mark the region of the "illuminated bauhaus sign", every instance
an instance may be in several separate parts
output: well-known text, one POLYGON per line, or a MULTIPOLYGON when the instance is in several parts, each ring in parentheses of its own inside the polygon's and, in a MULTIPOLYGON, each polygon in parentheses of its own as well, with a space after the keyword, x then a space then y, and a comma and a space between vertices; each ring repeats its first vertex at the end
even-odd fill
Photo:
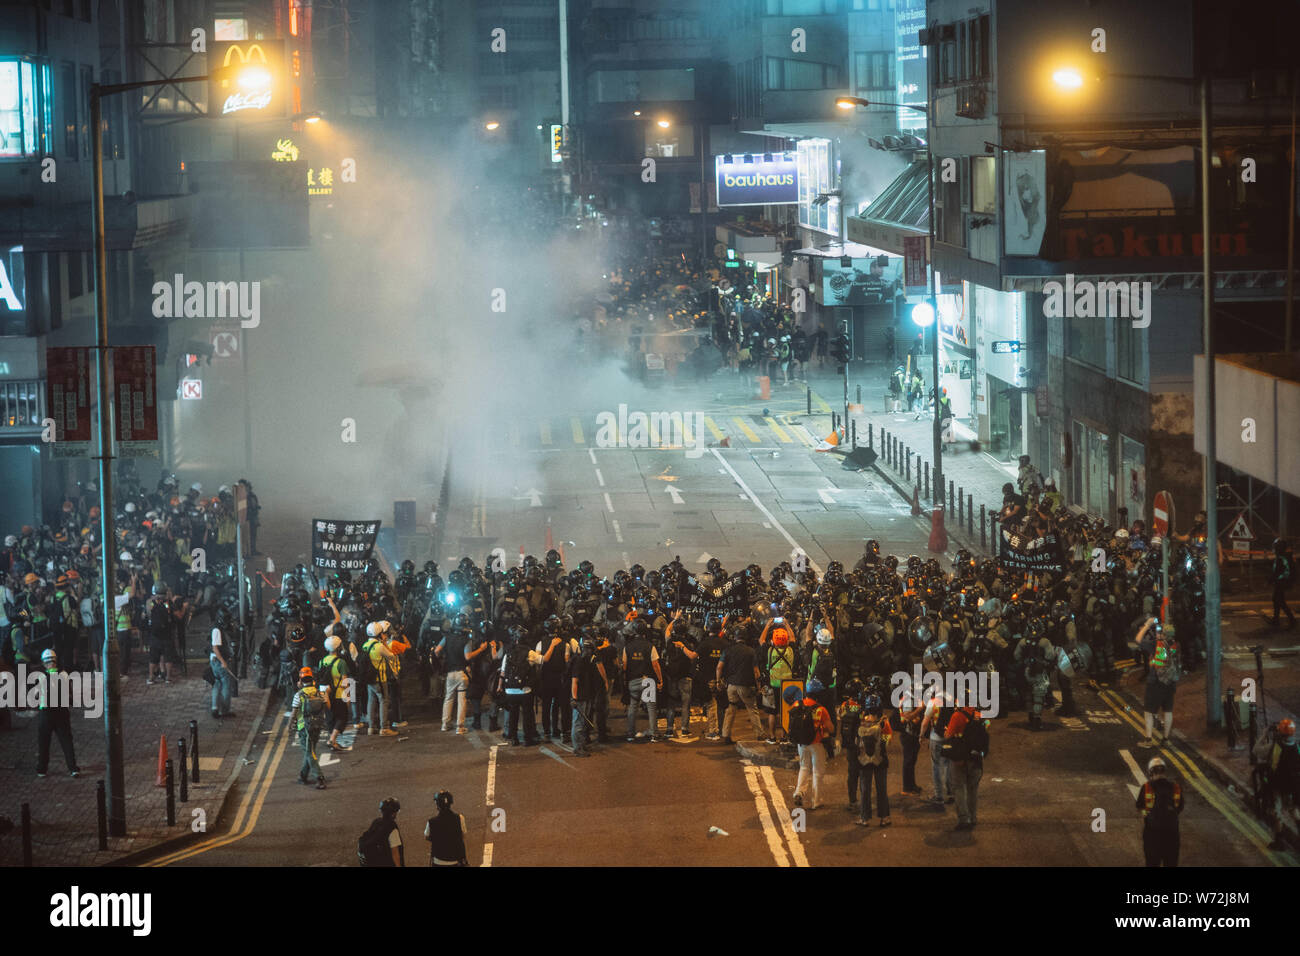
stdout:
POLYGON ((223 116, 250 112, 260 116, 284 115, 287 98, 284 94, 284 48, 282 40, 257 40, 249 42, 209 42, 208 56, 212 77, 209 88, 209 116, 223 116))
POLYGON ((795 204, 799 202, 799 181, 797 163, 793 153, 768 153, 724 155, 715 156, 717 206, 772 204, 795 204))

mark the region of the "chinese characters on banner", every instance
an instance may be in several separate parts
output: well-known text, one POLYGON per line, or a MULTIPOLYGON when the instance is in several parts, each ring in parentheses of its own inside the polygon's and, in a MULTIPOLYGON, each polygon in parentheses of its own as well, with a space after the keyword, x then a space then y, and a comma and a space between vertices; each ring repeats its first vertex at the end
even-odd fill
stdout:
POLYGON ((156 392, 155 350, 153 346, 113 347, 113 365, 115 392, 115 436, 117 444, 117 456, 126 458, 158 456, 158 422, 156 392))
POLYGON ((929 237, 923 236, 904 236, 903 242, 905 265, 905 285, 910 288, 924 288, 927 282, 926 277, 926 245, 929 237))
POLYGON ((701 617, 707 613, 724 615, 742 613, 746 610, 748 596, 747 581, 742 575, 735 575, 722 585, 717 587, 702 585, 694 575, 682 573, 679 589, 679 606, 693 617, 701 617))
POLYGON ((381 522, 314 519, 312 525, 312 560, 315 567, 325 570, 361 570, 372 554, 381 522))
POLYGON ((1005 569, 1028 573, 1051 572, 1059 573, 1065 570, 1065 560, 1062 544, 1055 534, 1049 534, 1033 539, 1005 528, 1000 531, 1002 539, 1002 546, 997 563, 1005 569))
POLYGON ((52 450, 55 457, 75 457, 89 454, 92 425, 89 355, 91 349, 83 347, 46 349, 47 380, 46 385, 47 415, 54 420, 54 442, 52 450))

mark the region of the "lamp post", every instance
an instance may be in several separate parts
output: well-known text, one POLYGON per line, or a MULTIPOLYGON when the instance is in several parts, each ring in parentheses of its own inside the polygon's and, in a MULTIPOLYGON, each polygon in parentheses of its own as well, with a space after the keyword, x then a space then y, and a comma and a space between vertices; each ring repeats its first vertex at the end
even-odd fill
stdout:
POLYGON ((903 107, 922 113, 926 118, 927 160, 927 192, 929 227, 929 313, 935 326, 932 352, 932 385, 934 392, 934 415, 932 425, 933 489, 933 501, 941 505, 945 501, 942 456, 942 439, 940 391, 938 318, 936 276, 933 259, 936 236, 935 225, 933 186, 934 178, 934 162, 929 105, 921 106, 899 103, 884 103, 857 97, 842 96, 836 99, 836 106, 841 109, 849 110, 859 106, 903 107))
MULTIPOLYGON (((113 435, 111 394, 108 379, 108 347, 106 235, 104 219, 102 97, 129 91, 189 82, 207 82, 211 77, 204 75, 116 84, 92 84, 89 94, 93 157, 92 168, 92 215, 94 238, 97 397, 99 414, 99 497, 101 528, 101 585, 104 608, 104 633, 102 663, 105 688, 106 786, 109 834, 115 837, 126 837, 125 794, 119 656, 115 622, 115 518, 112 484, 113 435)), ((250 80, 245 87, 270 86, 271 78, 265 69, 244 68, 242 72, 250 80)))
MULTIPOLYGON (((1104 78, 1165 82, 1199 87, 1201 160, 1200 168, 1203 304, 1202 315, 1205 364, 1205 451, 1203 463, 1203 489, 1206 517, 1206 603, 1204 616, 1207 658, 1206 700, 1208 727, 1217 728, 1222 724, 1221 685, 1221 588, 1218 556, 1216 384, 1216 350, 1213 330, 1214 284, 1212 250, 1210 181, 1212 164, 1211 135, 1212 95, 1210 74, 1205 70, 1199 78, 1114 72, 1092 73, 1094 83, 1104 78)), ((1085 76, 1080 70, 1066 66, 1053 71, 1052 82, 1067 93, 1085 86, 1085 76)))

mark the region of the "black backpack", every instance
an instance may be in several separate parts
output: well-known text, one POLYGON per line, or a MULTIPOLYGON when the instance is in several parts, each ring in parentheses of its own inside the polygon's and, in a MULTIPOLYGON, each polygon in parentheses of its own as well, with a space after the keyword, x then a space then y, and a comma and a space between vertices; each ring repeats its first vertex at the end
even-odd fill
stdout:
POLYGON ((989 735, 983 719, 969 717, 960 736, 946 738, 942 744, 941 756, 951 760, 964 761, 974 756, 987 757, 989 749, 989 735))
POLYGON ((527 646, 521 643, 516 643, 506 654, 504 675, 506 688, 516 690, 531 686, 534 668, 528 658, 529 650, 527 646))
POLYGON ((817 728, 813 709, 802 703, 798 703, 790 708, 788 721, 789 727, 788 734, 791 741, 799 745, 809 746, 815 741, 817 728))
POLYGON ((366 641, 359 650, 355 663, 357 668, 356 680, 361 683, 367 684, 378 683, 378 673, 370 657, 369 648, 376 639, 372 638, 366 641))
POLYGON ((690 675, 690 660, 681 648, 677 646, 675 642, 669 641, 665 650, 665 668, 666 676, 670 679, 679 679, 690 675))
POLYGON ((375 819, 357 841, 357 853, 360 865, 365 867, 386 866, 393 866, 388 840, 393 826, 382 817, 375 819))

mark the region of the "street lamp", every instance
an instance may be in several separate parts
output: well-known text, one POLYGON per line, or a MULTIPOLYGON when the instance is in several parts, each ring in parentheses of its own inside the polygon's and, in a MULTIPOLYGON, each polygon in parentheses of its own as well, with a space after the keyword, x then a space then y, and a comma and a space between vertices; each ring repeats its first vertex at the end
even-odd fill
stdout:
POLYGON ((667 129, 671 126, 671 122, 666 119, 659 119, 656 123, 657 126, 662 129, 667 129))
POLYGON ((126 837, 125 793, 119 659, 120 651, 115 628, 115 520, 111 462, 113 458, 112 401, 108 381, 108 347, 106 235, 104 217, 102 98, 119 93, 187 82, 205 83, 215 77, 233 81, 246 93, 261 93, 271 88, 274 79, 270 71, 258 64, 224 68, 208 75, 108 84, 92 84, 89 92, 92 141, 92 214, 94 237, 97 396, 99 412, 99 497, 101 528, 101 586, 104 609, 104 637, 102 663, 105 684, 106 788, 109 835, 126 837))
MULTIPOLYGON (((1211 113, 1212 99, 1209 72, 1204 72, 1199 78, 1097 71, 1090 74, 1094 83, 1106 79, 1144 80, 1199 87, 1201 160, 1200 167, 1203 304, 1203 343, 1205 355, 1205 452, 1203 464, 1203 492, 1205 500, 1207 549, 1205 592, 1206 596, 1205 621, 1207 653, 1206 701, 1208 727, 1217 728, 1222 723, 1221 688, 1220 570, 1218 563, 1216 391, 1215 346, 1212 323, 1214 300, 1214 281, 1212 263, 1211 203, 1210 188, 1212 161, 1211 138, 1211 113)), ((1084 75, 1074 68, 1064 67, 1054 71, 1051 78, 1057 87, 1068 92, 1084 86, 1084 75)))
MULTIPOLYGON (((901 103, 884 103, 851 96, 841 96, 835 100, 837 108, 848 110, 861 106, 903 107, 922 113, 926 118, 928 216, 929 220, 929 301, 926 305, 931 320, 924 324, 918 321, 917 309, 913 309, 913 320, 924 328, 933 323, 938 312, 937 303, 936 274, 933 261, 935 241, 935 222, 933 189, 934 175, 934 155, 931 147, 930 112, 929 105, 923 106, 901 103)), ((932 502, 937 502, 941 508, 945 500, 942 458, 942 437, 939 380, 939 338, 936 324, 933 346, 932 381, 935 396, 932 429, 933 485, 932 502)), ((932 536, 932 547, 936 550, 946 550, 947 532, 936 538, 932 536)))
POLYGON ((494 131, 498 129, 500 125, 499 121, 493 120, 486 122, 484 128, 489 131, 494 131))

